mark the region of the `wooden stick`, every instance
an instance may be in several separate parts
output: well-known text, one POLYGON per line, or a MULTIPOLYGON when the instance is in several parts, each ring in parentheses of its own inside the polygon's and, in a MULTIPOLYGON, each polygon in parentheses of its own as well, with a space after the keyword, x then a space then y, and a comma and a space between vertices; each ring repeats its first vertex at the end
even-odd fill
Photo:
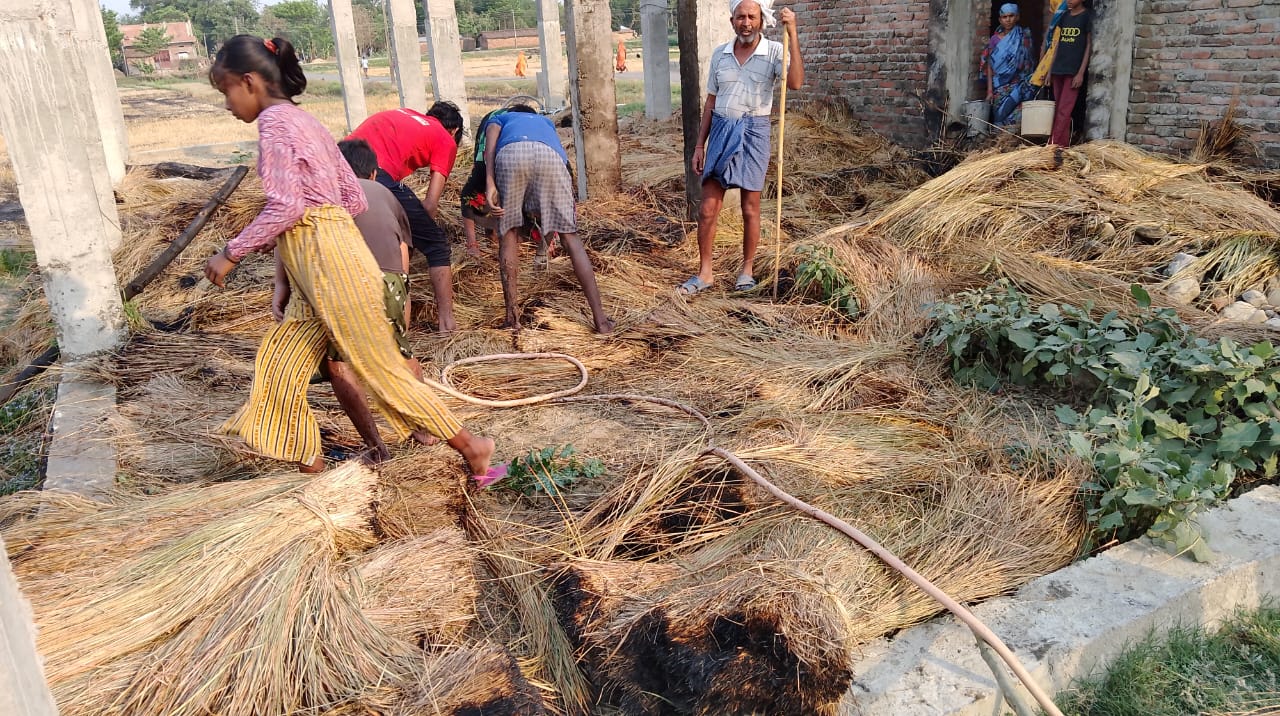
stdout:
POLYGON ((779 104, 780 119, 779 126, 779 142, 777 176, 777 205, 774 234, 775 244, 775 261, 772 282, 772 295, 775 302, 778 297, 778 286, 780 266, 781 244, 781 229, 783 182, 783 162, 785 150, 785 122, 789 44, 789 37, 790 33, 784 24, 783 28, 782 55, 782 81, 779 104))
MULTIPOLYGON (((248 167, 240 166, 235 169, 215 195, 206 204, 178 237, 122 290, 123 299, 127 301, 138 295, 151 282, 181 253, 201 231, 214 211, 225 202, 230 195, 239 185, 248 172, 248 167)), ((10 382, 0 386, 0 407, 10 401, 28 384, 57 361, 60 355, 60 348, 54 344, 28 365, 10 382)))
POLYGON ((29 364, 10 382, 0 387, 0 406, 6 404, 23 388, 46 369, 58 360, 60 350, 56 342, 29 364))
POLYGON ((138 295, 151 282, 191 243, 204 227, 211 216, 229 197, 248 173, 248 166, 238 166, 227 179, 216 193, 196 215, 183 232, 176 238, 146 267, 131 281, 127 284, 123 292, 123 299, 127 301, 138 295))

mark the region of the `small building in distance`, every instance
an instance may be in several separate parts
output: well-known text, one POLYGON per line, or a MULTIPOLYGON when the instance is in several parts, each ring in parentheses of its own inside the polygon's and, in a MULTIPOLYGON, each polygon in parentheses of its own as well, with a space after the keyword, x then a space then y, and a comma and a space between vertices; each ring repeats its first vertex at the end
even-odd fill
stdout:
POLYGON ((535 48, 539 46, 538 28, 518 28, 513 29, 485 31, 478 33, 476 40, 476 49, 483 50, 521 48, 535 48))
POLYGON ((125 61, 130 69, 130 74, 137 69, 140 63, 149 63, 158 71, 174 71, 180 69, 184 61, 197 61, 200 56, 198 49, 199 44, 189 20, 176 22, 127 25, 121 25, 120 29, 123 35, 122 44, 125 61), (135 48, 138 37, 149 27, 161 28, 169 39, 169 45, 149 57, 144 55, 135 48))

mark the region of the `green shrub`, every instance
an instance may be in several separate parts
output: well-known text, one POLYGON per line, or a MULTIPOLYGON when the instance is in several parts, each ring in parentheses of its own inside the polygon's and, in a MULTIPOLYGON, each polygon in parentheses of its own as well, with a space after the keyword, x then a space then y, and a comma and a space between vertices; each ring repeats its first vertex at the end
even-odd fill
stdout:
POLYGON ((831 246, 815 246, 801 245, 797 250, 801 258, 796 270, 795 289, 799 294, 813 298, 834 308, 850 319, 857 317, 860 310, 855 287, 847 277, 835 266, 834 252, 831 246))
POLYGON ((550 446, 540 450, 536 449, 511 461, 507 478, 498 485, 529 495, 539 492, 552 495, 566 491, 579 481, 599 477, 605 473, 603 462, 597 458, 580 459, 573 444, 550 446))
POLYGON ((1238 471, 1272 478, 1277 472, 1277 451, 1280 447, 1280 415, 1272 407, 1280 393, 1280 357, 1268 341, 1242 349, 1226 337, 1216 342, 1191 335, 1172 309, 1151 309, 1149 296, 1137 285, 1132 289, 1141 309, 1137 318, 1129 321, 1112 312, 1094 320, 1090 308, 1047 303, 1036 306, 1005 281, 983 289, 962 293, 930 309, 938 323, 928 339, 948 352, 957 379, 993 389, 1003 383, 1054 388, 1070 405, 1059 405, 1054 412, 1067 428, 1070 449, 1093 462, 1096 477, 1086 485, 1088 515, 1099 536, 1127 538, 1143 532, 1203 559, 1209 554, 1194 520, 1198 513, 1226 496, 1238 471))

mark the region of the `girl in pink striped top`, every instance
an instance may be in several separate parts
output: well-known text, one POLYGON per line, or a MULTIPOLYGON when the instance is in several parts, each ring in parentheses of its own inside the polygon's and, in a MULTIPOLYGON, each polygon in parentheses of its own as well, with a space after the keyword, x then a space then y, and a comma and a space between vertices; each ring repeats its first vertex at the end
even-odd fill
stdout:
POLYGON ((282 321, 268 332, 259 350, 249 400, 220 430, 242 438, 252 449, 267 456, 298 463, 307 472, 323 470, 319 427, 306 400, 307 384, 332 340, 374 399, 374 403, 403 440, 412 430, 423 429, 447 442, 463 456, 477 484, 484 487, 505 475, 505 466, 490 467, 494 440, 472 435, 405 365, 384 315, 382 274, 351 218, 368 208, 363 192, 328 131, 317 120, 296 106, 292 98, 304 90, 307 82, 289 41, 238 35, 222 46, 210 71, 210 82, 225 95, 227 109, 242 122, 258 121, 260 133, 258 170, 267 202, 262 212, 205 265, 206 278, 223 287, 227 273, 248 253, 274 251, 277 271, 287 276, 292 293, 282 321))

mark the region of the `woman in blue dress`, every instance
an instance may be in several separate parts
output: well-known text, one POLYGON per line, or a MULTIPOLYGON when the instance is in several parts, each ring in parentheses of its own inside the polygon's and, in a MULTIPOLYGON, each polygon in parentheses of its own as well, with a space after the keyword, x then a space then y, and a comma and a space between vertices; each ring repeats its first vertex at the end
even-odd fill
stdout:
POLYGON ((1031 33, 1025 28, 1018 25, 1019 9, 1015 3, 1006 3, 1000 7, 999 26, 988 42, 981 56, 981 72, 986 77, 987 99, 992 105, 993 123, 999 126, 1019 124, 1021 117, 1021 103, 1034 95, 1028 81, 1035 66, 1033 54, 1031 33))

